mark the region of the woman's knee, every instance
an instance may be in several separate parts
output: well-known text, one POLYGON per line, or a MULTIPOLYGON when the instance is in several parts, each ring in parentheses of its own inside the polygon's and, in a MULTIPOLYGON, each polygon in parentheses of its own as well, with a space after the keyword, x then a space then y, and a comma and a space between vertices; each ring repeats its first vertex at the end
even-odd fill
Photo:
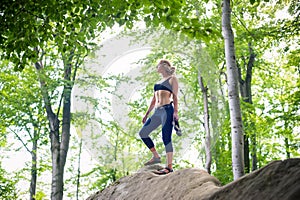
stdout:
POLYGON ((147 138, 149 134, 147 134, 142 128, 139 132, 140 139, 141 138, 147 138))
POLYGON ((141 138, 148 138, 151 132, 147 126, 143 126, 143 127, 139 132, 140 139, 141 138))
POLYGON ((164 145, 167 146, 168 144, 172 144, 172 140, 171 135, 163 135, 163 137, 162 137, 164 145))

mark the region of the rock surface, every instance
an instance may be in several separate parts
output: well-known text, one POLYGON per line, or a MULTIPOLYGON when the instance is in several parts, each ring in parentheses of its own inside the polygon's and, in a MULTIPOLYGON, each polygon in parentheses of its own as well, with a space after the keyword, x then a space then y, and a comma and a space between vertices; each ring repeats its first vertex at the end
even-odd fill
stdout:
POLYGON ((167 175, 155 175, 152 171, 159 169, 163 166, 158 165, 142 168, 137 172, 129 176, 124 177, 105 189, 89 197, 87 200, 300 200, 300 159, 295 158, 282 161, 274 161, 262 168, 242 177, 235 181, 226 185, 222 186, 218 180, 203 170, 194 168, 188 169, 177 170, 167 175))

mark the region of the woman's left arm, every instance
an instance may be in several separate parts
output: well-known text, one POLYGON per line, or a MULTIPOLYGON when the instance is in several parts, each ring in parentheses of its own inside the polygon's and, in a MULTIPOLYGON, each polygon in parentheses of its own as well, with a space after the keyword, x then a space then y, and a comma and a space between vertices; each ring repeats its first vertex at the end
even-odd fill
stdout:
POLYGON ((174 111, 173 117, 177 120, 179 119, 178 112, 178 80, 174 75, 171 80, 173 95, 174 111))

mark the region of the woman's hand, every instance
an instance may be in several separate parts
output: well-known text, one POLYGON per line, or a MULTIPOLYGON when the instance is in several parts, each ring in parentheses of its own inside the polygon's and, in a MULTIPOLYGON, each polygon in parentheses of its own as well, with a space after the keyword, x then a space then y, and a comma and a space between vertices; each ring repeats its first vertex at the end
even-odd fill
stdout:
POLYGON ((148 117, 148 114, 147 114, 143 117, 142 121, 143 125, 145 123, 148 117))
POLYGON ((173 118, 173 119, 178 120, 179 120, 178 111, 174 111, 173 118))

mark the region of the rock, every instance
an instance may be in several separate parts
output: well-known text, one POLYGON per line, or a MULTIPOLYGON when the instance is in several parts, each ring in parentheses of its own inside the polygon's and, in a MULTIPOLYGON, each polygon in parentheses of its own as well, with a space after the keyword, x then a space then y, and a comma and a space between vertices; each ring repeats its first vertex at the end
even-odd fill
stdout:
POLYGON ((237 180, 222 187, 220 183, 215 177, 210 175, 204 170, 194 168, 177 170, 172 173, 165 175, 157 175, 152 172, 163 168, 161 165, 153 165, 142 168, 137 172, 129 176, 124 177, 105 189, 89 197, 87 200, 253 200, 300 200, 300 159, 289 159, 284 161, 275 161, 264 167, 249 174, 244 176, 237 180))
POLYGON ((300 159, 295 158, 282 161, 274 161, 264 167, 244 176, 237 180, 222 187, 209 198, 211 200, 277 200, 300 200, 300 159))

